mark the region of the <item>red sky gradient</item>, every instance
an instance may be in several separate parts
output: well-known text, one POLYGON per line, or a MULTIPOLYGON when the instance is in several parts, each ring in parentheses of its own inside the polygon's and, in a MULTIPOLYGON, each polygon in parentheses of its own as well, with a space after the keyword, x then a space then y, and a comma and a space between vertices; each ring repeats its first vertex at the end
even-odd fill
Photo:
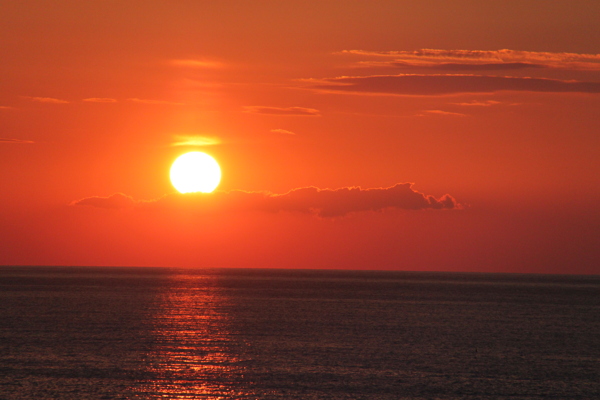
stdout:
POLYGON ((587 274, 600 274, 600 5, 594 1, 450 1, 255 1, 0 1, 0 265, 73 265, 378 269, 587 274), (179 195, 169 183, 169 165, 183 152, 200 150, 214 156, 222 166, 223 178, 217 192, 206 195, 179 195))

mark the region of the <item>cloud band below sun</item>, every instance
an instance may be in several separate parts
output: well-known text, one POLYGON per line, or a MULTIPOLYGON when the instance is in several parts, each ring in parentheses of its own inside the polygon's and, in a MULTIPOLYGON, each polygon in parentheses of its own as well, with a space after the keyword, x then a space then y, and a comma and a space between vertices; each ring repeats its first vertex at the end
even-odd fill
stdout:
POLYGON ((447 194, 439 198, 421 193, 412 188, 412 183, 399 183, 391 187, 366 189, 358 187, 348 187, 336 189, 321 189, 314 187, 298 188, 284 194, 273 194, 261 192, 232 191, 228 192, 215 192, 211 194, 189 194, 185 195, 171 194, 154 201, 136 201, 129 196, 119 193, 106 197, 89 197, 73 202, 72 205, 87 206, 109 209, 119 209, 137 207, 155 207, 176 210, 205 211, 209 212, 232 211, 292 212, 316 215, 323 217, 337 217, 357 212, 372 211, 382 211, 388 209, 417 210, 431 209, 436 210, 461 208, 454 198, 447 194))

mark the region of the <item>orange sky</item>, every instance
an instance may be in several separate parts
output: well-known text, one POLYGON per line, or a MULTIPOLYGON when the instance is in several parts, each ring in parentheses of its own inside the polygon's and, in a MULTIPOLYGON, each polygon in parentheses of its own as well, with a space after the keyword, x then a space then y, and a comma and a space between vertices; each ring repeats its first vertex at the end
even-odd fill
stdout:
POLYGON ((203 267, 333 268, 600 274, 600 116, 600 3, 593 1, 423 1, 252 1, 22 1, 0 1, 0 264, 39 265, 147 265, 203 267), (184 196, 176 194, 169 181, 169 166, 179 154, 195 150, 207 152, 219 161, 224 175, 217 194, 184 196))

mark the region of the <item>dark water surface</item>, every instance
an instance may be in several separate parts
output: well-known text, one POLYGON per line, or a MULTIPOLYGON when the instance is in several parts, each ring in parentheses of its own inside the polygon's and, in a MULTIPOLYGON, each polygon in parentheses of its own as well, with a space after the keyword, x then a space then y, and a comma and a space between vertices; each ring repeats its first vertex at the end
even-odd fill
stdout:
POLYGON ((387 272, 252 270, 195 270, 136 268, 0 267, 0 399, 463 399, 600 399, 600 277, 387 272))

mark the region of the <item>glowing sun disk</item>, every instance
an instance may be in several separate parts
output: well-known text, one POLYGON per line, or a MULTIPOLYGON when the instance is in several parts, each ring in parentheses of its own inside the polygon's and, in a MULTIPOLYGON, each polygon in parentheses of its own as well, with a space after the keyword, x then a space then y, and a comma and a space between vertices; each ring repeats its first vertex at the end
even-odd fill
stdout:
POLYGON ((199 152, 189 152, 178 157, 173 163, 170 170, 170 176, 171 182, 175 189, 181 193, 189 193, 196 192, 209 193, 215 190, 219 184, 221 179, 221 170, 215 159, 205 153, 199 152))

